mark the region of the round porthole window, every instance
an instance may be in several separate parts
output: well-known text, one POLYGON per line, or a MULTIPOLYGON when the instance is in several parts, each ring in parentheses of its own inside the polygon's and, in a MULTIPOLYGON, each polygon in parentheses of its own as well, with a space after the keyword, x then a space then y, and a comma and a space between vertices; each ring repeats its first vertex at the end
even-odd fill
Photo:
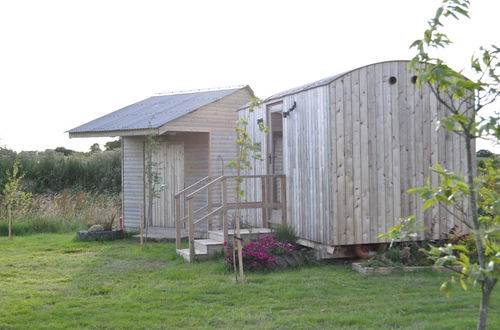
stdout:
POLYGON ((411 77, 411 82, 414 84, 416 84, 417 80, 417 75, 416 77, 415 75, 411 77))
POLYGON ((389 81, 388 79, 390 85, 394 85, 397 81, 397 78, 394 76, 389 77, 389 81))

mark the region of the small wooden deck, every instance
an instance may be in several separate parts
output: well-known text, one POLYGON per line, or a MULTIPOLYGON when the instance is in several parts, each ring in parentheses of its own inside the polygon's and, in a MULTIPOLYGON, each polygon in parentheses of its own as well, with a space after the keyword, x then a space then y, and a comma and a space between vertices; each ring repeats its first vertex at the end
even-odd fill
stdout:
MULTIPOLYGON (((174 228, 148 227, 148 238, 155 239, 155 240, 168 239, 175 239, 176 237, 176 229, 174 228)), ((188 237, 188 234, 186 230, 181 230, 180 234, 182 238, 187 237, 188 237)), ((140 237, 140 235, 139 234, 132 236, 135 237, 140 237)))

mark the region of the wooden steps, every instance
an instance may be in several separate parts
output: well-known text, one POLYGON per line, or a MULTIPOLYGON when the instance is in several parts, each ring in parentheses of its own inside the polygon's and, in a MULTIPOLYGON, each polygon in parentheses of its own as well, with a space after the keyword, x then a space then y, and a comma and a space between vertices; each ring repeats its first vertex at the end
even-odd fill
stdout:
MULTIPOLYGON (((222 230, 208 231, 208 239, 194 239, 195 254, 194 258, 199 259, 205 259, 224 253, 224 235, 222 230)), ((266 228, 254 228, 252 229, 241 229, 241 236, 243 240, 247 242, 260 237, 270 235, 272 229, 266 228)), ((177 254, 183 257, 188 262, 192 261, 189 255, 189 249, 177 249, 177 254)), ((231 242, 234 235, 234 230, 229 230, 228 233, 229 239, 231 242)))

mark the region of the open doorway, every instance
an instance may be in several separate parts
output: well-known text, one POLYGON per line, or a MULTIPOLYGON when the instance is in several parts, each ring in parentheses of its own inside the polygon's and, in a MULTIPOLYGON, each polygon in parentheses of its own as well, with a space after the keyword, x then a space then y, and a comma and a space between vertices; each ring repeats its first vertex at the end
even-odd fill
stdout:
MULTIPOLYGON (((268 116, 269 130, 270 132, 268 137, 267 174, 284 174, 283 161, 283 121, 282 116, 283 108, 282 101, 268 106, 268 116)), ((278 202, 281 200, 280 191, 280 179, 274 178, 269 180, 268 185, 269 192, 268 195, 268 201, 272 203, 278 202)), ((270 222, 276 224, 281 223, 281 210, 277 208, 269 209, 268 217, 270 222)))

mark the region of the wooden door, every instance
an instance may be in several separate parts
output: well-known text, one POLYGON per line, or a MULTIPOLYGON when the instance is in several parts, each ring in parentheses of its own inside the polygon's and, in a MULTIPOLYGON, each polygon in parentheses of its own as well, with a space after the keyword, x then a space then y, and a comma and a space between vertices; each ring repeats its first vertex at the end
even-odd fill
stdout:
POLYGON ((175 203, 174 194, 184 188, 184 147, 182 143, 178 142, 160 142, 157 151, 153 156, 153 163, 158 174, 157 195, 153 200, 152 221, 151 226, 165 228, 175 228, 175 203))

